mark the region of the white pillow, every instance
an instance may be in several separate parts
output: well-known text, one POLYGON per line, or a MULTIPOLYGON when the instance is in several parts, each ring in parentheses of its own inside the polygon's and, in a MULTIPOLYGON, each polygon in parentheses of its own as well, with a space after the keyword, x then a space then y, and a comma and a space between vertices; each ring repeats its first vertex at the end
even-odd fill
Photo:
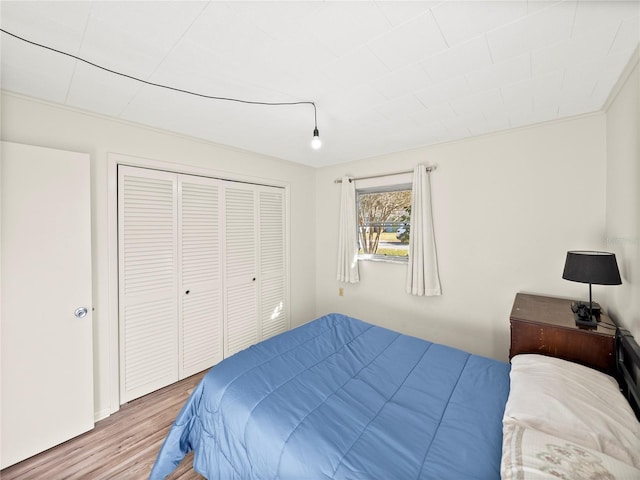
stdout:
POLYGON ((596 479, 607 480, 640 480, 640 470, 603 453, 572 443, 560 438, 512 423, 506 423, 504 431, 503 453, 501 467, 501 480, 555 480, 559 479, 588 480, 596 479))
POLYGON ((595 370, 580 365, 555 358, 532 354, 514 356, 512 360, 510 393, 505 409, 503 423, 513 422, 606 454, 640 469, 640 425, 629 405, 620 392, 616 381, 611 377, 595 370))

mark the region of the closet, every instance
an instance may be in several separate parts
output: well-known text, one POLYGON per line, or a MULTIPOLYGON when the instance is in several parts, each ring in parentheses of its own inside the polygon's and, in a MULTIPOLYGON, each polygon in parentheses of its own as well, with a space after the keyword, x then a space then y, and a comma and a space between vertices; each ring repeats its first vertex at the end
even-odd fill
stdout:
POLYGON ((210 367, 232 354, 288 329, 285 193, 283 188, 245 183, 123 165, 118 166, 119 305, 120 359, 120 400, 124 403, 210 367))

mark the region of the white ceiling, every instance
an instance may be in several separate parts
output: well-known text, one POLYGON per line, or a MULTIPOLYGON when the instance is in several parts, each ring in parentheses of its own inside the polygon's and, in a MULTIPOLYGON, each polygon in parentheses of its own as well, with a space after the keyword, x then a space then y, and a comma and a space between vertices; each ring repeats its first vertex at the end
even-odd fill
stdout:
POLYGON ((120 72, 152 82, 208 95, 266 102, 315 101, 322 148, 316 151, 309 146, 314 126, 314 113, 312 105, 269 107, 210 100, 151 86, 104 71, 71 58, 1 34, 1 87, 10 91, 313 166, 323 166, 600 110, 640 40, 640 1, 542 1, 538 0, 468 1, 436 1, 276 2, 102 1, 59 2, 1 1, 0 20, 1 29, 120 72))

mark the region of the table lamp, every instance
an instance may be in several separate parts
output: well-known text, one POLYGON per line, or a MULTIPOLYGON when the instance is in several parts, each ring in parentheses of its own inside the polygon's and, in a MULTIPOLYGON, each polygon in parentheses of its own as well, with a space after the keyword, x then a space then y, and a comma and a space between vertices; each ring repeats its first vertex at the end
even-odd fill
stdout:
POLYGON ((585 328, 593 328, 597 327, 597 322, 600 312, 598 304, 594 312, 594 307, 592 299, 592 284, 603 285, 619 285, 622 283, 616 260, 615 254, 607 252, 589 251, 569 251, 567 254, 564 270, 562 278, 572 281, 589 284, 589 304, 587 305, 581 302, 577 302, 572 305, 577 326, 585 328))

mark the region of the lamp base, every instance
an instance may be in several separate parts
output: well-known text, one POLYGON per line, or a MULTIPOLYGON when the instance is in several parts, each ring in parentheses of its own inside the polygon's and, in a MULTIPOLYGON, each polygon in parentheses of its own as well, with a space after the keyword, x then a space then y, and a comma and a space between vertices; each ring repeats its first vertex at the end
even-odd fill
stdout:
POLYGON ((593 328, 597 328, 597 318, 592 315, 589 319, 589 316, 581 316, 577 313, 575 313, 574 316, 576 324, 579 328, 588 329, 593 328))
MULTIPOLYGON (((572 304, 572 311, 577 312, 582 309, 583 309, 588 313, 583 316, 588 316, 589 302, 579 301, 574 301, 572 304)), ((601 306, 595 301, 591 303, 592 315, 598 319, 601 313, 601 306)))

